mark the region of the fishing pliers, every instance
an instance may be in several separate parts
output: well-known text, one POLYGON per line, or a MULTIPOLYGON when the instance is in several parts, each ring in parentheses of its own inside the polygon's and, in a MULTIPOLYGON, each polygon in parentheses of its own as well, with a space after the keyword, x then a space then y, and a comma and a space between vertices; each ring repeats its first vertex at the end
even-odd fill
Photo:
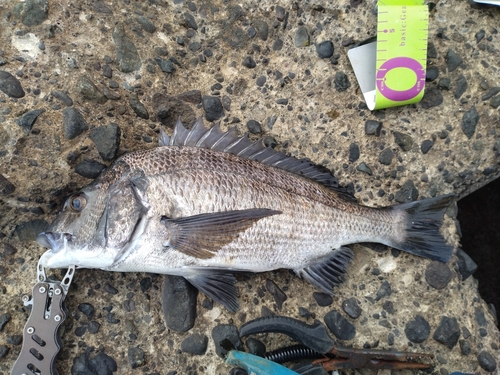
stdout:
MULTIPOLYGON (((429 364, 414 362, 418 360, 435 358, 432 354, 390 351, 374 349, 360 349, 338 346, 328 333, 325 326, 318 321, 310 325, 292 318, 280 316, 272 316, 254 320, 246 323, 240 328, 240 336, 246 336, 261 333, 283 333, 301 344, 292 348, 279 349, 273 352, 266 353, 265 358, 281 363, 304 358, 316 358, 306 364, 294 369, 296 373, 312 375, 326 374, 331 371, 338 369, 391 369, 395 370, 404 369, 426 369, 433 366, 429 364)), ((254 366, 252 371, 259 375, 254 366)), ((268 372, 259 372, 263 375, 268 372)), ((240 365, 245 363, 240 361, 240 365)))

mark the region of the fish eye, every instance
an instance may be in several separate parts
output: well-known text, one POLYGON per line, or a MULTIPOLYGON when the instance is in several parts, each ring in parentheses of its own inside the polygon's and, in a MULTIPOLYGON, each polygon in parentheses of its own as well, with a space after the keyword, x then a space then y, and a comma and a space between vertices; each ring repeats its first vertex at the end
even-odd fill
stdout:
POLYGON ((81 195, 77 195, 70 198, 69 202, 69 206, 71 210, 75 212, 79 212, 83 210, 87 204, 87 200, 85 196, 81 195))

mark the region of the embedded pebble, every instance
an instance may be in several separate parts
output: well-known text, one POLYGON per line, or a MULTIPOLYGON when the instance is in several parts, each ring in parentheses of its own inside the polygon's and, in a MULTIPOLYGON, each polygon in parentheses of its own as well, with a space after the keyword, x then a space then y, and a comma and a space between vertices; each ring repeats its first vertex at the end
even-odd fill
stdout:
POLYGON ((427 266, 425 272, 425 278, 428 284, 434 288, 439 290, 445 288, 448 284, 452 277, 452 272, 446 263, 441 262, 437 261, 431 261, 427 266))
POLYGON ((392 293, 392 291, 390 283, 386 280, 384 280, 378 291, 377 291, 375 300, 378 301, 383 298, 390 296, 392 293))
POLYGON ((251 69, 256 67, 256 63, 254 59, 250 56, 247 56, 243 61, 242 65, 246 67, 251 69))
POLYGON ((147 109, 144 105, 139 99, 137 95, 133 92, 130 96, 129 101, 132 108, 138 117, 145 119, 149 119, 149 113, 147 109))
POLYGON ((499 92, 500 94, 500 87, 496 86, 498 87, 492 87, 487 90, 485 94, 482 95, 481 100, 484 101, 485 101, 498 94, 499 92))
POLYGON ((434 86, 425 89, 424 95, 421 101, 420 102, 421 107, 425 109, 428 109, 439 105, 443 103, 443 95, 440 89, 434 86))
POLYGON ((467 340, 461 339, 463 340, 459 340, 459 344, 462 355, 466 355, 470 354, 471 350, 470 344, 469 344, 467 340))
POLYGON ((0 332, 2 332, 2 331, 5 326, 11 319, 11 315, 8 313, 2 313, 4 314, 0 315, 0 332))
POLYGON ((433 335, 433 339, 444 345, 451 349, 456 345, 460 336, 460 329, 456 318, 451 318, 444 315, 441 319, 440 323, 433 335))
POLYGON ((316 45, 316 51, 319 57, 322 58, 329 58, 333 55, 334 51, 334 47, 332 42, 330 41, 324 41, 317 44, 316 45))
POLYGON ((257 121, 253 120, 249 120, 246 125, 250 133, 254 134, 258 134, 262 133, 262 129, 261 124, 257 121))
POLYGON ((162 306, 164 318, 167 327, 176 332, 186 332, 194 326, 196 315, 196 307, 198 290, 194 287, 185 279, 179 276, 165 275, 162 291, 162 306))
POLYGON ((163 72, 168 73, 174 73, 176 69, 172 61, 163 59, 158 57, 153 58, 163 72))
MULTIPOLYGON (((449 78, 445 77, 445 78, 440 79, 438 83, 438 88, 442 90, 450 90, 451 88, 451 81, 449 78)), ((442 95, 441 96, 442 98, 442 95)))
POLYGON ((358 160, 360 156, 360 151, 359 147, 356 143, 352 143, 349 148, 349 162, 354 162, 358 160))
POLYGON ((89 333, 95 334, 99 331, 100 325, 99 323, 95 321, 90 321, 87 327, 89 333))
POLYGON ((94 179, 99 176, 99 175, 107 166, 95 160, 85 159, 76 165, 75 170, 76 173, 82 176, 90 179, 94 179))
POLYGON ((393 133, 396 144, 404 151, 410 151, 412 147, 413 143, 413 138, 410 136, 406 134, 399 132, 395 131, 393 133))
POLYGON ((279 310, 283 309, 282 308, 283 303, 287 300, 287 296, 278 286, 275 282, 267 278, 266 283, 266 289, 273 297, 279 310))
POLYGON ((439 70, 437 67, 433 66, 434 67, 428 67, 426 71, 426 81, 431 82, 437 79, 437 78, 439 74, 439 70))
POLYGON ((104 289, 109 293, 113 295, 116 295, 118 292, 118 290, 111 285, 107 281, 104 286, 104 289))
POLYGON ((463 59, 452 50, 450 49, 448 52, 446 56, 446 63, 448 68, 448 72, 451 72, 455 70, 463 61, 463 59))
POLYGON ((212 331, 212 337, 215 345, 216 353, 219 357, 225 358, 227 354, 230 350, 243 350, 243 344, 240 338, 238 330, 236 326, 231 324, 222 324, 214 327, 212 331))
POLYGON ((207 121, 215 121, 224 116, 224 112, 222 104, 219 98, 214 96, 210 96, 204 95, 202 98, 202 103, 205 114, 207 121))
POLYGON ((347 75, 343 72, 338 72, 335 74, 334 81, 335 89, 339 92, 341 92, 347 90, 351 85, 347 75))
POLYGON ((21 335, 10 335, 12 336, 7 336, 6 342, 8 344, 16 346, 21 345, 21 344, 23 340, 23 336, 21 335))
MULTIPOLYGON (((4 243, 3 246, 3 254, 6 255, 12 255, 16 253, 17 253, 17 249, 13 246, 7 243, 4 243)), ((1 328, 0 330, 1 332, 1 328)))
POLYGON ((145 355, 143 350, 139 347, 130 347, 127 354, 129 363, 132 369, 135 369, 144 365, 145 363, 145 355))
POLYGON ((431 140, 424 140, 421 144, 420 148, 422 153, 425 154, 427 154, 430 150, 434 144, 435 143, 431 140))
POLYGON ((4 358, 8 353, 10 348, 5 345, 0 345, 0 359, 4 358))
POLYGON ((395 200, 399 203, 405 203, 415 201, 417 200, 419 193, 412 180, 409 180, 405 182, 400 190, 396 192, 395 196, 395 200))
POLYGON ((331 295, 325 293, 315 292, 313 293, 313 297, 320 307, 321 306, 328 306, 332 304, 333 303, 333 299, 331 295))
POLYGON ((92 129, 90 133, 90 138, 94 143, 102 159, 106 161, 109 161, 114 159, 119 148, 121 132, 120 128, 117 123, 110 123, 110 124, 92 129))
POLYGON ((187 12, 186 12, 184 13, 183 14, 182 19, 184 23, 184 27, 185 26, 194 30, 198 30, 198 26, 194 17, 194 16, 187 12))
POLYGON ((359 307, 358 302, 356 298, 353 297, 343 301, 342 306, 343 309, 345 313, 349 316, 354 319, 357 319, 361 314, 362 310, 360 306, 359 307))
POLYGON ((39 115, 45 112, 45 109, 40 109, 38 110, 32 110, 25 113, 18 119, 17 118, 16 123, 20 126, 28 133, 31 131, 34 124, 39 115))
POLYGON ((454 95, 455 99, 459 99, 467 89, 467 82, 466 78, 462 75, 456 80, 456 87, 454 95))
POLYGON ((421 343, 425 341, 428 337, 430 333, 430 326, 428 322, 420 315, 416 315, 414 319, 408 322, 407 323, 404 331, 406 336, 411 342, 416 343, 421 343))
POLYGON ((94 307, 91 304, 87 303, 83 303, 78 305, 78 310, 87 316, 87 318, 92 319, 94 315, 95 311, 94 307))
POLYGON ((208 337, 202 334, 196 333, 185 338, 181 343, 181 351, 184 352, 195 355, 204 355, 207 349, 208 343, 208 337))
POLYGON ((356 329, 354 325, 353 325, 337 311, 334 310, 327 313, 324 318, 325 323, 333 334, 340 340, 349 340, 353 339, 356 333, 356 329))
POLYGON ((382 152, 380 152, 378 159, 381 164, 386 165, 390 165, 394 156, 394 155, 393 151, 389 148, 385 148, 382 152))
POLYGON ((73 107, 68 107, 63 110, 63 116, 62 120, 64 131, 64 136, 70 140, 75 138, 88 129, 89 127, 81 113, 77 109, 73 107))
POLYGON ((302 26, 300 26, 296 31, 294 37, 294 43, 295 47, 304 47, 309 46, 310 42, 310 38, 306 27, 302 26))
POLYGON ((21 98, 25 96, 25 93, 19 80, 9 72, 0 70, 0 90, 10 97, 15 98, 21 98))
POLYGON ((116 47, 116 61, 117 61, 119 70, 124 73, 129 73, 137 70, 141 67, 142 63, 140 58, 136 47, 132 41, 126 35, 124 27, 122 23, 117 23, 112 34, 112 38, 114 43, 116 47))
POLYGON ((145 31, 149 33, 153 33, 156 32, 157 29, 155 25, 146 17, 139 15, 137 17, 136 15, 136 20, 142 27, 145 31))
POLYGON ((51 93, 52 96, 65 104, 65 105, 69 107, 73 105, 73 101, 70 96, 66 93, 62 91, 58 90, 53 90, 51 93))
POLYGON ((258 35, 262 41, 266 41, 268 37, 269 31, 269 27, 267 23, 263 20, 258 19, 253 22, 253 23, 258 35))
POLYGON ((367 166, 365 162, 361 162, 356 168, 357 170, 367 174, 370 175, 374 174, 373 173, 371 169, 367 166))
POLYGON ((382 123, 378 121, 374 120, 368 120, 366 121, 365 122, 365 132, 367 135, 371 135, 380 136, 381 131, 382 127, 382 123))
POLYGON ((245 343, 248 350, 250 354, 256 355, 260 357, 263 357, 267 350, 265 344, 263 343, 259 340, 252 337, 251 337, 247 339, 245 343))
POLYGON ((102 352, 98 353, 94 358, 90 358, 90 351, 86 351, 73 359, 73 364, 71 368, 71 375, 113 375, 113 372, 117 371, 117 364, 115 360, 111 357, 102 352))
POLYGON ((107 100, 106 96, 102 93, 92 81, 91 79, 85 76, 81 76, 77 81, 76 86, 76 91, 80 93, 84 99, 95 102, 101 104, 105 103, 107 100))
POLYGON ((1 174, 0 175, 0 191, 3 195, 7 195, 10 194, 15 191, 15 186, 6 178, 1 174))
POLYGON ((35 241, 38 234, 46 230, 49 224, 44 220, 39 219, 35 219, 29 221, 23 222, 16 226, 15 231, 18 237, 21 242, 28 242, 35 241))
POLYGON ((478 123, 480 117, 475 107, 476 106, 472 106, 467 112, 465 112, 462 118, 461 128, 463 132, 467 137, 469 140, 474 135, 476 128, 477 123, 478 123))
POLYGON ((479 354, 477 358, 479 363, 480 367, 486 371, 491 372, 495 371, 497 368, 497 366, 495 358, 488 352, 484 350, 479 353, 479 354))
POLYGON ((16 18, 20 19, 23 24, 28 27, 40 25, 48 18, 49 4, 47 0, 27 0, 24 2, 20 2, 14 7, 13 12, 16 18))

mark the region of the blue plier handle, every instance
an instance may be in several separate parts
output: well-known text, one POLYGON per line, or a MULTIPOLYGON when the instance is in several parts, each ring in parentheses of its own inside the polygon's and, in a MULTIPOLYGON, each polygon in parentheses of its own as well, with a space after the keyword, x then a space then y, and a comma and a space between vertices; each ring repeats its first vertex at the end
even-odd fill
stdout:
POLYGON ((245 369, 249 374, 264 375, 299 375, 298 373, 287 368, 277 363, 258 356, 253 355, 248 353, 235 350, 231 350, 226 357, 226 363, 230 365, 239 367, 245 369))

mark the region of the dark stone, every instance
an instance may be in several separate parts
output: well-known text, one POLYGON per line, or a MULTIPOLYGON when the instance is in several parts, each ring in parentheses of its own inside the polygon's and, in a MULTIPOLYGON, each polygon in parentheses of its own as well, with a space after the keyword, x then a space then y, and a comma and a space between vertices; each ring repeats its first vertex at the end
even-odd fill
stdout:
POLYGON ((65 105, 69 107, 73 105, 73 101, 70 96, 66 93, 62 91, 58 90, 53 90, 51 93, 52 96, 65 104, 65 105))
POLYGON ((202 97, 202 103, 203 107, 207 121, 216 121, 224 116, 224 112, 221 101, 218 97, 206 95, 202 97))
POLYGON ((447 346, 451 350, 457 343, 460 336, 460 329, 456 318, 451 318, 443 316, 438 327, 434 333, 433 338, 440 343, 447 346))
POLYGON ((147 18, 143 16, 139 15, 136 17, 137 22, 141 25, 144 30, 149 33, 154 33, 157 29, 155 25, 147 18))
POLYGON ((198 290, 194 287, 185 279, 179 276, 165 275, 162 291, 162 306, 165 322, 168 328, 177 332, 183 332, 187 331, 193 327, 195 323, 197 298, 198 290))
POLYGON ((40 109, 38 110, 32 110, 25 113, 18 119, 17 118, 16 123, 20 126, 28 133, 30 132, 37 118, 40 114, 45 112, 45 109, 40 109))
POLYGON ((407 152, 411 150, 413 144, 413 140, 412 137, 406 134, 398 132, 393 132, 394 138, 396 143, 402 150, 407 152))
POLYGON ((116 295, 118 292, 118 290, 109 283, 107 281, 104 286, 104 289, 109 293, 113 295, 116 295))
POLYGON ((451 72, 455 70, 463 61, 463 59, 452 50, 450 49, 447 54, 446 57, 446 63, 448 68, 448 72, 451 72))
POLYGON ((458 248, 456 254, 456 255, 458 259, 458 270, 461 276, 462 276, 462 280, 466 280, 469 277, 476 271, 478 267, 476 263, 460 248, 458 248))
POLYGON ((62 120, 63 124, 65 138, 70 139, 74 139, 89 128, 89 127, 81 113, 77 109, 73 107, 68 107, 63 110, 63 116, 62 120))
POLYGON ((135 369, 144 365, 145 363, 145 358, 144 351, 139 347, 130 347, 128 350, 128 360, 130 365, 132 369, 135 369))
POLYGON ((356 298, 353 297, 346 300, 342 302, 342 307, 345 313, 349 316, 354 319, 356 319, 360 316, 362 311, 361 307, 359 307, 358 302, 356 298))
POLYGON ((334 47, 332 42, 330 41, 324 41, 317 44, 316 45, 316 51, 319 57, 322 58, 331 58, 334 52, 334 47))
POLYGON ((383 298, 390 296, 392 294, 392 290, 390 284, 387 280, 384 280, 381 286, 377 292, 375 300, 378 301, 383 298))
POLYGON ((498 87, 493 87, 489 88, 486 92, 481 98, 482 101, 485 101, 498 94, 499 92, 500 94, 500 87, 496 86, 498 87))
POLYGON ((319 306, 328 306, 332 304, 333 303, 333 299, 331 295, 325 293, 315 292, 313 293, 313 297, 319 306))
POLYGON ((182 93, 177 96, 180 100, 188 102, 194 104, 201 104, 202 102, 202 98, 201 91, 199 90, 191 90, 186 92, 182 93))
POLYGON ((75 168, 75 172, 80 175, 87 178, 91 179, 95 179, 106 167, 106 165, 94 160, 85 159, 78 164, 75 168))
POLYGON ((5 345, 0 345, 0 359, 4 358, 8 353, 10 348, 5 345))
POLYGON ((389 314, 393 314, 397 311, 394 309, 394 305, 392 301, 385 301, 383 305, 383 309, 389 313, 389 314))
POLYGON ((417 315, 414 320, 408 322, 405 327, 405 334, 408 339, 409 340, 414 343, 421 343, 425 341, 428 337, 430 333, 430 326, 428 322, 421 316, 417 315))
POLYGON ((84 99, 92 101, 101 104, 105 103, 108 99, 106 97, 88 77, 83 76, 78 79, 76 86, 76 91, 80 93, 84 99))
POLYGON ((306 27, 302 26, 300 26, 295 33, 294 38, 294 43, 295 47, 304 47, 309 46, 310 42, 310 38, 306 27))
POLYGON ((421 151, 423 154, 427 154, 434 144, 435 143, 431 140, 424 140, 421 144, 421 151))
POLYGON ((45 220, 37 219, 27 221, 17 225, 14 232, 16 233, 18 237, 21 242, 30 242, 35 240, 38 234, 46 230, 49 225, 45 220))
POLYGON ((258 19, 254 21, 253 24, 261 40, 266 41, 268 37, 269 29, 269 27, 266 21, 258 19))
POLYGON ((356 329, 354 325, 353 325, 337 311, 334 310, 327 313, 324 318, 325 323, 333 334, 340 340, 349 340, 353 339, 356 333, 356 329))
POLYGON ((2 313, 4 314, 0 315, 0 332, 2 332, 2 331, 5 326, 11 319, 11 315, 8 313, 2 313))
POLYGON ((208 342, 208 337, 199 333, 195 333, 185 338, 181 343, 181 351, 184 352, 195 355, 203 355, 206 353, 208 342))
POLYGON ((0 175, 0 193, 4 194, 2 195, 6 195, 10 194, 15 191, 15 186, 6 178, 1 174, 0 175))
POLYGON ((467 89, 467 82, 466 78, 462 75, 456 80, 456 87, 454 95, 455 99, 459 99, 467 89))
POLYGON ((434 67, 428 67, 426 71, 426 81, 431 82, 437 79, 437 78, 439 74, 439 70, 437 67, 433 66, 434 67))
MULTIPOLYGON (((176 122, 180 117, 184 123, 191 124, 196 121, 197 116, 189 105, 177 97, 165 95, 162 93, 154 93, 152 100, 152 105, 157 117, 161 123, 171 128, 175 125, 176 122)), ((189 97, 190 99, 197 97, 194 95, 189 97)), ((186 102, 188 97, 185 97, 186 102)))
POLYGON ((283 47, 283 41, 279 38, 278 38, 273 42, 272 49, 274 51, 280 51, 283 47))
POLYGON ((360 152, 359 147, 356 143, 352 143, 349 148, 349 160, 350 162, 354 162, 358 160, 360 156, 360 152))
POLYGON ((419 193, 414 184, 412 180, 407 180, 403 185, 401 189, 395 194, 395 200, 399 203, 404 203, 411 202, 417 200, 419 193))
POLYGON ((287 98, 278 98, 280 99, 276 99, 276 103, 280 105, 288 105, 289 101, 287 98))
POLYGON ((110 79, 112 78, 112 71, 111 67, 107 64, 106 64, 102 66, 103 76, 110 79))
POLYGON ((347 75, 343 72, 338 71, 335 75, 334 80, 334 84, 337 91, 340 92, 347 90, 351 85, 347 75))
POLYGON ((438 88, 442 90, 450 90, 451 88, 451 81, 449 78, 445 77, 445 78, 440 79, 438 83, 438 88))
POLYGON ((249 120, 246 125, 250 133, 257 134, 258 134, 262 133, 262 128, 260 123, 255 120, 249 120))
POLYGON ((495 371, 497 368, 496 360, 494 358, 489 352, 485 351, 481 351, 477 357, 480 367, 486 371, 491 372, 495 371))
POLYGON ((266 283, 266 289, 273 297, 279 310, 283 309, 282 308, 283 303, 287 300, 287 296, 278 286, 275 282, 267 278, 266 283))
POLYGON ((462 354, 462 355, 466 355, 470 354, 471 350, 470 344, 466 340, 462 339, 463 340, 459 340, 460 349, 462 354))
POLYGON ((221 100, 223 107, 226 111, 230 111, 231 106, 231 102, 232 102, 230 97, 226 95, 223 95, 221 100))
POLYGON ((154 59, 155 61, 163 72, 168 73, 174 73, 176 69, 172 61, 168 60, 165 60, 159 57, 155 57, 154 59))
POLYGON ((121 131, 117 123, 111 123, 110 124, 92 129, 90 133, 90 137, 96 146, 100 156, 104 161, 109 161, 114 159, 119 148, 120 141, 121 131))
POLYGON ((198 28, 198 26, 194 18, 194 16, 187 12, 185 12, 182 17, 184 24, 187 28, 192 28, 190 29, 197 30, 198 28))
POLYGON ((195 52, 200 50, 201 48, 201 44, 198 42, 193 42, 191 43, 190 43, 188 47, 190 51, 195 52))
POLYGON ((374 120, 367 120, 365 123, 365 132, 367 135, 371 135, 380 136, 381 131, 382 127, 382 123, 378 121, 374 120))
POLYGON ((500 95, 493 97, 490 101, 490 106, 495 109, 498 109, 496 108, 500 107, 500 95))
POLYGON ((47 19, 48 15, 49 8, 49 4, 47 0, 26 0, 26 2, 22 2, 15 5, 13 10, 14 14, 24 25, 29 27, 34 26, 40 25, 47 19))
POLYGON ((9 72, 0 70, 0 90, 10 97, 15 98, 21 98, 25 96, 25 93, 19 80, 9 72))
POLYGON ((258 87, 263 87, 266 82, 267 79, 266 76, 262 76, 264 75, 257 77, 256 83, 258 87))
POLYGON ((109 312, 106 316, 106 321, 111 324, 116 324, 120 323, 120 319, 118 319, 115 317, 115 313, 109 312))
POLYGON ((73 359, 73 364, 71 368, 71 375, 112 375, 117 369, 117 365, 115 360, 111 357, 101 352, 94 358, 90 359, 90 351, 87 351, 79 356, 73 359))
POLYGON ((265 344, 263 343, 259 340, 252 337, 251 337, 246 340, 246 345, 250 354, 256 355, 260 357, 263 357, 267 350, 265 344))
POLYGON ((478 122, 480 117, 475 107, 476 106, 472 106, 467 112, 466 111, 462 118, 461 128, 464 133, 468 138, 469 139, 474 135, 476 128, 476 126, 478 122))
POLYGON ((381 164, 386 165, 390 165, 394 156, 394 155, 393 151, 389 148, 385 148, 379 155, 379 157, 378 159, 381 164))
POLYGON ((428 109, 432 107, 437 106, 443 103, 443 95, 439 89, 435 86, 431 86, 425 90, 424 95, 420 103, 420 104, 424 109, 428 109))
POLYGON ((105 4, 101 0, 100 2, 99 0, 94 3, 93 10, 98 13, 107 14, 111 14, 113 13, 111 9, 105 4))
POLYGON ((90 321, 87 327, 89 333, 95 334, 99 331, 100 325, 99 323, 95 321, 90 321))
POLYGON ((474 316, 476 321, 480 327, 485 327, 487 324, 486 318, 485 317, 484 312, 476 307, 475 310, 474 316))
POLYGON ((6 342, 11 345, 17 346, 21 344, 23 340, 23 336, 21 335, 13 335, 11 336, 7 336, 6 342))
POLYGON ((140 285, 141 291, 144 293, 148 291, 151 288, 152 284, 152 278, 150 277, 146 277, 142 279, 141 278, 140 285))
POLYGON ((243 350, 243 345, 241 341, 237 327, 231 324, 222 324, 214 327, 212 331, 212 337, 214 341, 215 346, 217 355, 223 358, 225 358, 227 354, 230 350, 243 350))
POLYGON ((83 303, 79 305, 78 306, 78 310, 87 316, 87 318, 92 319, 94 315, 95 311, 94 306, 89 303, 83 303))
POLYGON ((286 12, 284 8, 278 5, 277 5, 275 9, 276 11, 276 19, 281 22, 283 22, 285 18, 286 12))
POLYGON ((87 327, 85 326, 80 326, 75 329, 75 332, 74 332, 77 337, 81 337, 86 333, 87 329, 87 327))
POLYGON ((254 59, 250 56, 247 56, 243 61, 242 65, 248 68, 254 68, 256 67, 256 63, 254 59))
MULTIPOLYGON (((3 254, 9 256, 9 255, 13 255, 17 253, 17 249, 13 246, 7 243, 4 243, 3 246, 3 254)), ((1 327, 0 330, 1 332, 1 327)))
POLYGON ((129 73, 137 70, 141 67, 142 63, 140 58, 136 47, 130 39, 126 36, 124 27, 122 23, 117 23, 113 32, 112 37, 116 47, 116 61, 118 65, 119 70, 125 73, 129 73))
POLYGON ((356 168, 357 170, 367 174, 371 176, 373 173, 371 169, 369 168, 365 162, 361 162, 356 168))
POLYGON ((129 99, 131 107, 138 117, 145 119, 149 119, 149 114, 147 109, 139 99, 137 95, 135 93, 131 93, 129 99))

